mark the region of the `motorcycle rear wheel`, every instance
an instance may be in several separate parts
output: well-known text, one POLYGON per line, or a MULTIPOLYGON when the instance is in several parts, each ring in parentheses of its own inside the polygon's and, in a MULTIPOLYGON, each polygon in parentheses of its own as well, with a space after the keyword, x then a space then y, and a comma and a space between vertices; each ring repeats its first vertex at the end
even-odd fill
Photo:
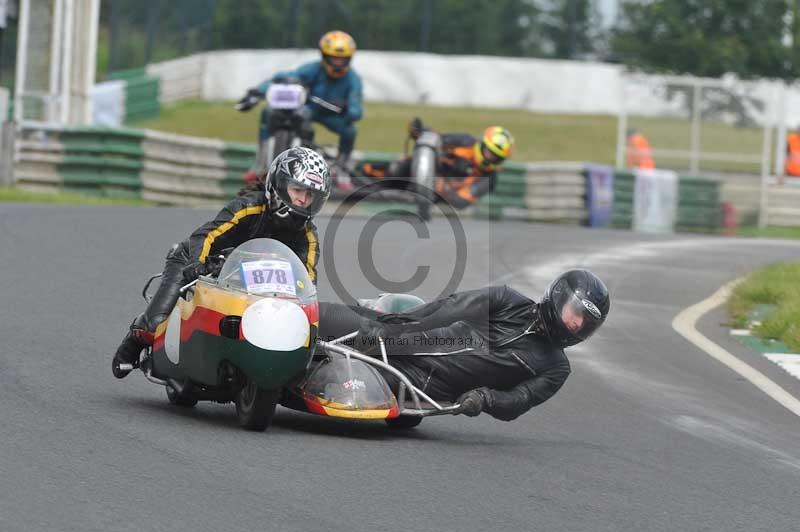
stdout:
POLYGON ((239 425, 246 430, 259 431, 263 431, 267 429, 271 423, 279 397, 279 390, 268 391, 261 389, 252 379, 247 379, 247 382, 237 394, 234 401, 236 409, 239 425))
POLYGON ((436 151, 432 148, 428 146, 417 146, 414 150, 411 163, 411 173, 414 179, 416 186, 416 199, 418 215, 424 221, 431 221, 431 209, 434 198, 434 193, 433 189, 434 185, 436 168, 436 151))

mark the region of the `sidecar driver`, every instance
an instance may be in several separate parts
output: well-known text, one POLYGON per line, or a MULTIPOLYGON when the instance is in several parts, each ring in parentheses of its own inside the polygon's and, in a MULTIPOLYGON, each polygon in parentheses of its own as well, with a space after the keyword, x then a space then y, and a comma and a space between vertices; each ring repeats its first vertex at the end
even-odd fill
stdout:
POLYGON ((235 246, 254 238, 273 238, 289 246, 307 267, 310 278, 316 283, 316 269, 319 257, 318 232, 311 219, 320 211, 330 195, 331 181, 326 161, 317 153, 305 147, 296 147, 285 151, 275 158, 264 182, 253 183, 244 189, 241 194, 232 200, 210 221, 202 225, 185 240, 172 248, 167 255, 160 286, 144 312, 135 319, 113 358, 112 369, 115 378, 124 378, 131 371, 120 368, 120 364, 137 364, 142 350, 152 343, 156 327, 168 317, 177 302, 181 286, 202 275, 210 273, 208 257, 223 249, 235 246))

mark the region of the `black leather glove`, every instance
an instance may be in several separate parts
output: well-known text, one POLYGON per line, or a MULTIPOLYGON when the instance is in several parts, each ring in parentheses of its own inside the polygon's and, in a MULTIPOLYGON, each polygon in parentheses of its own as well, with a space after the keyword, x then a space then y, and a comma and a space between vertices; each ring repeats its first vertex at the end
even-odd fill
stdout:
POLYGON ((486 406, 488 389, 484 388, 480 388, 471 390, 461 395, 456 401, 459 405, 455 412, 457 414, 463 414, 470 417, 474 417, 480 414, 486 406))
POLYGON ((249 88, 245 96, 238 101, 236 105, 236 109, 240 111, 247 111, 249 110, 258 104, 260 100, 264 98, 264 94, 260 90, 256 88, 249 88))
POLYGON ((420 135, 424 128, 423 124, 420 118, 416 117, 409 122, 408 129, 409 137, 416 140, 420 135))
POLYGON ((194 262, 190 264, 183 268, 182 272, 185 282, 189 283, 198 279, 202 275, 208 275, 208 270, 207 265, 199 262, 194 262))

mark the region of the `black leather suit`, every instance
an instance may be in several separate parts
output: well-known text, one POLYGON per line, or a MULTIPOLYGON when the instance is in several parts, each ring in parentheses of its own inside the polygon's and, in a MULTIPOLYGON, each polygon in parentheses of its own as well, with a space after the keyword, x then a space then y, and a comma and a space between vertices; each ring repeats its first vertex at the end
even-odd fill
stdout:
MULTIPOLYGON (((356 331, 368 318, 383 327, 391 363, 406 374, 412 382, 436 400, 455 401, 463 392, 482 387, 489 388, 484 411, 501 420, 510 421, 554 395, 564 383, 571 371, 569 362, 562 348, 552 345, 538 324, 536 302, 505 285, 456 293, 403 314, 378 314, 364 309, 337 304, 320 304, 320 335, 325 341, 356 331)), ((355 340, 355 347, 370 352, 370 346, 375 346, 375 339, 360 337, 355 340)), ((394 376, 384 372, 384 376, 395 391, 398 384, 394 376)))

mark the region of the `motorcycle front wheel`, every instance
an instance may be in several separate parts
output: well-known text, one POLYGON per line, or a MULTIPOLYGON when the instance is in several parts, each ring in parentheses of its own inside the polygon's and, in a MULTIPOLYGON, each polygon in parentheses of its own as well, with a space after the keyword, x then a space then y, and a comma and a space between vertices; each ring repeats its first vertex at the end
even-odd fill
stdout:
POLYGON ((279 397, 279 390, 267 391, 262 389, 252 380, 248 378, 245 385, 237 394, 234 401, 236 409, 239 425, 246 430, 259 431, 263 431, 267 429, 271 423, 279 397))

